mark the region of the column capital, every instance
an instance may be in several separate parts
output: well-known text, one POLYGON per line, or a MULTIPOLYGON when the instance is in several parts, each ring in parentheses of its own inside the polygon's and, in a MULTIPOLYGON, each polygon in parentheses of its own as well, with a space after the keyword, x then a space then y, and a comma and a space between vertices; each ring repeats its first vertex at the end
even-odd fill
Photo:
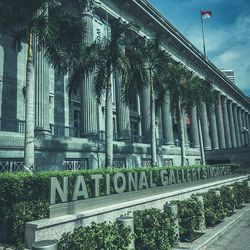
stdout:
POLYGON ((81 14, 86 15, 93 15, 93 13, 95 9, 100 7, 101 4, 102 3, 97 0, 86 0, 84 5, 83 6, 83 13, 81 14))
POLYGON ((227 103, 228 99, 229 98, 225 95, 222 95, 221 93, 221 98, 222 104, 226 105, 225 104, 227 103))

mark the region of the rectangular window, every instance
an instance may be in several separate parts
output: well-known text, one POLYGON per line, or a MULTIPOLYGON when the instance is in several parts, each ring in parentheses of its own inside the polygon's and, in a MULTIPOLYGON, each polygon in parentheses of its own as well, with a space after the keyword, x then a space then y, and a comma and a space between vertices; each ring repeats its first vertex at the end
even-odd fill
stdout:
POLYGON ((132 120, 130 124, 131 126, 131 133, 132 143, 138 143, 140 142, 139 131, 139 123, 138 121, 134 121, 132 120))

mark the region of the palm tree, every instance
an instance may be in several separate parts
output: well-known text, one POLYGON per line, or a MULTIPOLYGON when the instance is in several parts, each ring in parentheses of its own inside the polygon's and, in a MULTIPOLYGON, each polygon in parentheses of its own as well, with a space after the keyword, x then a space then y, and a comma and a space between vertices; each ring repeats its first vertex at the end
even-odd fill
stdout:
MULTIPOLYGON (((191 109, 192 107, 196 105, 198 109, 198 125, 200 120, 199 115, 199 107, 202 102, 211 106, 215 99, 212 89, 212 85, 209 81, 202 79, 189 70, 183 65, 179 63, 173 61, 171 65, 171 76, 170 93, 172 101, 171 104, 171 109, 176 112, 178 126, 178 130, 179 136, 181 143, 181 165, 186 165, 186 159, 184 131, 183 117, 186 115, 186 111, 191 109)), ((202 135, 199 133, 200 140, 201 152, 203 151, 202 135)), ((200 125, 199 128, 200 131, 200 125)))
POLYGON ((201 123, 200 119, 201 115, 201 111, 200 106, 201 106, 203 102, 213 113, 213 108, 215 103, 217 102, 216 96, 213 90, 213 86, 211 82, 205 79, 201 79, 200 77, 196 75, 192 75, 189 88, 187 95, 191 97, 192 97, 188 104, 189 106, 189 110, 194 106, 198 107, 197 108, 197 116, 198 128, 199 140, 201 156, 201 164, 205 166, 205 157, 203 141, 203 137, 201 127, 201 123))
POLYGON ((79 44, 79 34, 81 34, 83 30, 77 19, 68 13, 66 13, 60 1, 54 0, 35 0, 15 1, 1 0, 0 5, 0 34, 9 35, 13 36, 13 44, 21 50, 21 41, 27 42, 28 46, 27 52, 26 73, 26 91, 25 114, 25 135, 24 158, 24 170, 31 172, 34 167, 34 85, 33 47, 36 45, 43 49, 46 57, 52 66, 61 70, 66 68, 67 62, 70 58, 66 58, 64 51, 79 44), (35 40, 39 44, 33 44, 35 40))
POLYGON ((110 37, 104 37, 101 41, 97 40, 93 44, 83 46, 78 52, 78 56, 75 57, 73 70, 69 80, 69 92, 71 93, 74 88, 79 88, 79 84, 83 81, 85 75, 89 72, 95 72, 95 76, 93 84, 97 99, 100 100, 100 97, 105 94, 106 97, 105 102, 105 167, 112 167, 113 163, 113 116, 112 93, 112 75, 115 69, 121 73, 122 77, 122 85, 129 78, 130 70, 128 60, 125 54, 125 47, 127 40, 126 38, 128 33, 132 32, 132 26, 128 23, 121 21, 121 19, 114 19, 111 23, 111 32, 110 37))
POLYGON ((158 165, 157 161, 156 134, 156 105, 161 103, 164 99, 165 94, 167 89, 168 82, 170 78, 169 76, 170 56, 162 49, 161 44, 161 39, 160 35, 156 35, 153 39, 140 38, 138 35, 134 40, 132 38, 127 49, 127 54, 129 59, 133 74, 133 80, 127 81, 124 89, 124 93, 125 99, 131 98, 131 94, 133 96, 141 92, 142 87, 148 87, 150 90, 150 107, 151 129, 151 162, 153 167, 158 165))

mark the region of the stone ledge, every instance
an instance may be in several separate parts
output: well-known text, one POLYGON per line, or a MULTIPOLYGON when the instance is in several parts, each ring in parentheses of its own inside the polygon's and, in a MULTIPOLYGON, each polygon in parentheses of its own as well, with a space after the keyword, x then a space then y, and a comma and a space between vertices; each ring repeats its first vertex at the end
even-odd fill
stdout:
POLYGON ((175 186, 168 186, 168 190, 155 188, 151 190, 150 189, 117 195, 110 196, 108 200, 106 196, 104 199, 98 198, 95 202, 89 199, 89 203, 93 203, 92 205, 87 203, 84 206, 83 211, 73 214, 49 219, 45 219, 26 223, 25 228, 25 236, 26 244, 29 248, 34 241, 48 239, 59 239, 63 233, 71 231, 77 226, 85 226, 89 225, 93 222, 113 221, 120 216, 136 210, 140 210, 153 207, 163 209, 163 205, 168 201, 176 199, 177 200, 181 200, 189 198, 192 194, 197 193, 205 192, 213 188, 231 184, 237 181, 241 181, 248 178, 247 174, 240 176, 236 176, 225 179, 217 179, 204 184, 195 182, 192 183, 193 186, 188 186, 189 183, 178 188, 172 188, 175 186))

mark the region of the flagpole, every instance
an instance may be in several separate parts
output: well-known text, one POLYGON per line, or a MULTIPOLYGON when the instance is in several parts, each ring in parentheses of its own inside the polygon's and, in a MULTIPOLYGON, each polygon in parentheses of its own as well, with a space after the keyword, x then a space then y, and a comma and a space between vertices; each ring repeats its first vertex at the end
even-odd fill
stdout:
POLYGON ((203 42, 203 50, 205 58, 207 59, 207 55, 206 50, 205 42, 204 27, 204 23, 202 15, 202 11, 200 11, 201 19, 202 32, 203 42))

